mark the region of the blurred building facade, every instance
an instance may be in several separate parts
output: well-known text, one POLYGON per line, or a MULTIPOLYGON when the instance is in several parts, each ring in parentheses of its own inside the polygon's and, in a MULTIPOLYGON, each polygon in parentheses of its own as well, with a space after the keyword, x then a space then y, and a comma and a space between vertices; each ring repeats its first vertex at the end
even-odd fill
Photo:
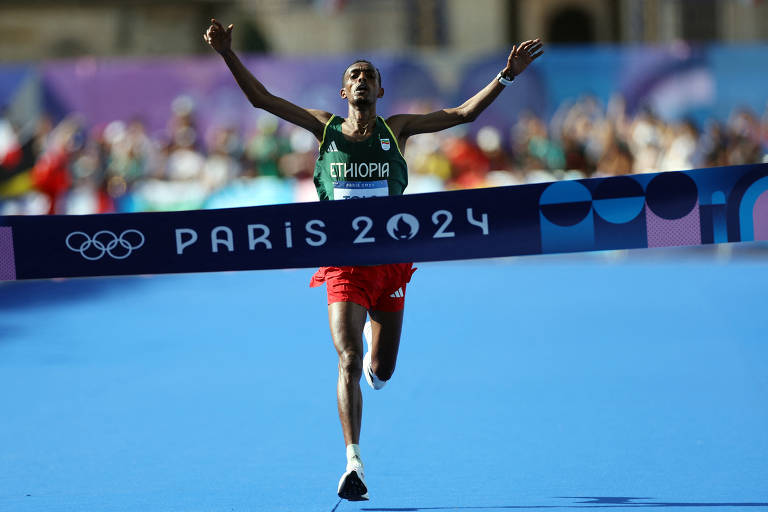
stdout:
POLYGON ((85 56, 123 56, 186 55, 207 52, 199 37, 211 16, 238 25, 236 45, 244 51, 294 55, 382 51, 439 50, 456 53, 479 53, 508 46, 515 41, 541 36, 548 43, 665 43, 678 40, 737 42, 754 42, 768 40, 768 2, 759 0, 210 0, 3 0, 0 4, 0 60, 23 61, 85 56))

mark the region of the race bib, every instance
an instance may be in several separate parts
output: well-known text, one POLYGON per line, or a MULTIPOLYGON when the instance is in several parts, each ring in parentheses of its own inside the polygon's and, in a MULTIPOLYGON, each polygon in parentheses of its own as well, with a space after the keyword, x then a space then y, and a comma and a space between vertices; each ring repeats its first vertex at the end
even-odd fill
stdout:
POLYGON ((338 181, 334 182, 334 200, 345 199, 353 199, 369 197, 389 196, 389 192, 387 180, 378 180, 376 181, 338 181))

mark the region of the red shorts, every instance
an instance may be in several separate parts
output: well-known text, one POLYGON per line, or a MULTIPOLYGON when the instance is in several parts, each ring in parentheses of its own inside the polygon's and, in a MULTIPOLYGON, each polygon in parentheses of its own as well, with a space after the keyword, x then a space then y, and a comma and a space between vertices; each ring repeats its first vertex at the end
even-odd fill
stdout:
POLYGON ((339 302, 353 302, 362 306, 371 311, 379 311, 392 312, 403 310, 406 287, 416 269, 409 263, 366 266, 321 267, 313 276, 310 282, 311 287, 321 286, 324 282, 327 288, 328 304, 339 302))

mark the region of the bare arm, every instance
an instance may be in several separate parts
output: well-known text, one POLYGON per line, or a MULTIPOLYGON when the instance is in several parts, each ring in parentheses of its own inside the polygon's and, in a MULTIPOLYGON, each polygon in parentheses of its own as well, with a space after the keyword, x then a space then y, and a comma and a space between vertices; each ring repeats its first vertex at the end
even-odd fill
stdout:
POLYGON ((229 68, 239 86, 254 107, 263 109, 291 123, 308 130, 320 141, 325 125, 332 115, 323 111, 303 108, 270 93, 262 83, 253 76, 240 60, 231 48, 231 33, 233 28, 231 24, 225 29, 217 20, 211 19, 211 25, 203 35, 203 39, 220 54, 229 68))
MULTIPOLYGON (((400 148, 409 136, 421 133, 429 133, 443 130, 460 124, 472 122, 492 103, 505 87, 495 77, 490 83, 458 107, 439 110, 428 114, 401 114, 390 117, 387 122, 399 140, 400 148)), ((522 42, 519 46, 513 46, 508 58, 506 66, 501 73, 506 79, 511 79, 523 72, 532 61, 543 54, 543 45, 539 39, 522 42)))

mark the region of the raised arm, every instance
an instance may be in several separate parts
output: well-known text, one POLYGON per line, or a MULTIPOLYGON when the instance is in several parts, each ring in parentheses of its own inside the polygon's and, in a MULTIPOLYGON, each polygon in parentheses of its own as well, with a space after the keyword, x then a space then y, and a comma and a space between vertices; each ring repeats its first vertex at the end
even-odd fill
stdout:
MULTIPOLYGON (((409 136, 421 133, 429 133, 443 130, 457 125, 474 121, 494 100, 506 86, 496 77, 481 90, 458 107, 439 110, 428 114, 399 114, 391 117, 386 121, 399 140, 400 147, 404 147, 404 142, 409 136)), ((540 39, 526 41, 513 47, 508 57, 506 65, 499 75, 506 81, 510 81, 523 72, 531 62, 543 54, 543 45, 540 39)))
POLYGON ((261 82, 257 80, 243 64, 231 48, 231 35, 234 25, 230 24, 226 29, 216 20, 212 18, 210 26, 203 35, 203 39, 215 50, 220 54, 229 68, 239 86, 254 107, 263 109, 291 123, 306 129, 314 134, 319 141, 322 137, 324 126, 331 117, 330 113, 323 111, 303 108, 270 93, 261 82))

